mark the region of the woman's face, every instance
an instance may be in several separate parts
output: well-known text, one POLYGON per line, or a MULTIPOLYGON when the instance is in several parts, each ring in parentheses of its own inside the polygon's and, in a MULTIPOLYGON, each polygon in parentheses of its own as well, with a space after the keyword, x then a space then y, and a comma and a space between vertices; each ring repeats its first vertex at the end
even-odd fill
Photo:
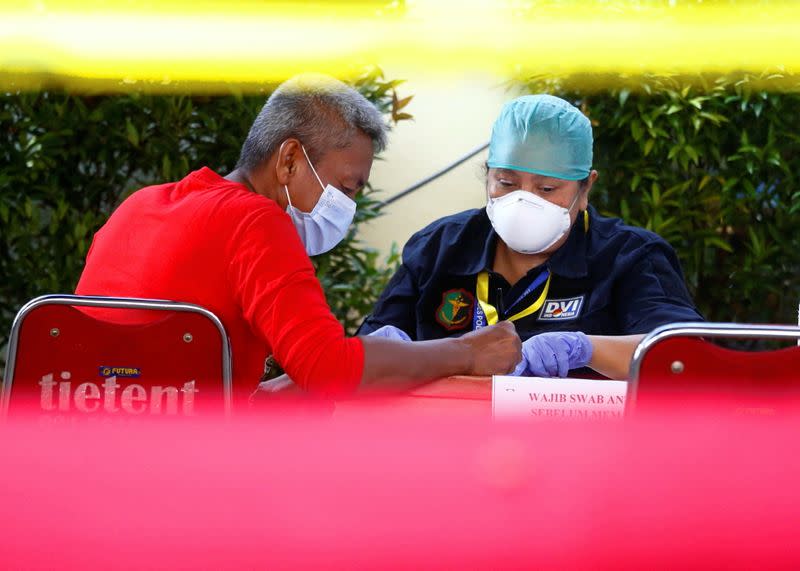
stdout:
POLYGON ((499 168, 490 168, 488 172, 487 189, 490 198, 499 198, 513 191, 522 190, 533 193, 550 202, 564 208, 570 208, 575 203, 571 213, 573 221, 578 211, 587 209, 588 203, 588 193, 597 175, 596 171, 591 172, 588 183, 582 186, 579 181, 572 181, 514 170, 499 168))
MULTIPOLYGON (((572 181, 509 169, 499 168, 492 168, 488 170, 487 181, 487 190, 489 197, 495 199, 500 198, 512 192, 520 190, 534 194, 556 205, 569 210, 570 222, 570 228, 574 224, 579 212, 588 208, 588 195, 591 188, 598 175, 596 171, 591 171, 587 181, 583 184, 579 181, 572 181)), ((569 234, 568 231, 561 239, 540 254, 551 254, 563 245, 569 234)))

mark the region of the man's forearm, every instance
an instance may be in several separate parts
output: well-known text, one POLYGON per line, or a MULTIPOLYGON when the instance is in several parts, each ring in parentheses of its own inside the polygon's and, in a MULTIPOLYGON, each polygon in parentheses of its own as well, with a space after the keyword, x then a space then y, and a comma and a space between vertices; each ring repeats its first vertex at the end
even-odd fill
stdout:
POLYGON ((462 337, 416 342, 401 341, 372 336, 361 338, 364 347, 365 363, 361 386, 375 384, 397 387, 405 383, 412 383, 456 375, 482 375, 505 374, 512 372, 521 359, 521 342, 512 323, 506 321, 466 333, 462 337))
POLYGON ((589 363, 589 367, 601 374, 612 379, 627 379, 629 375, 630 364, 635 349, 645 335, 613 336, 598 336, 588 335, 593 346, 592 357, 589 363))
POLYGON ((362 387, 381 385, 387 388, 404 388, 429 380, 457 374, 468 374, 471 368, 472 357, 469 347, 455 339, 446 339, 416 342, 412 343, 377 337, 361 337, 365 353, 365 362, 362 380, 362 387))

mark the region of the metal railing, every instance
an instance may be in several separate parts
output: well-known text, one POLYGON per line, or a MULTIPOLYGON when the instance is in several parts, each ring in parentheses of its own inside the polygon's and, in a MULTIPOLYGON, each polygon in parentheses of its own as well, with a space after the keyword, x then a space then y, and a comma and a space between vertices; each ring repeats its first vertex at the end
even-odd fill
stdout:
POLYGON ((452 163, 391 197, 382 203, 383 206, 387 206, 425 186, 451 171, 457 167, 475 156, 490 146, 488 141, 476 147, 452 163))

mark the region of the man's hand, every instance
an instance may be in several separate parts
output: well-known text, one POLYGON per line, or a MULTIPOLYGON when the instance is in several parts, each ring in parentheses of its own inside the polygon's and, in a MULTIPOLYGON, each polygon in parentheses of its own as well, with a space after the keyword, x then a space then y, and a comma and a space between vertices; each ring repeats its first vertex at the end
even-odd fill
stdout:
POLYGON ((266 381, 260 382, 256 390, 265 393, 272 393, 283 392, 291 388, 293 389, 297 389, 297 387, 286 373, 273 379, 266 381))
POLYGON ((290 413, 294 414, 309 415, 313 417, 330 417, 335 411, 335 403, 329 398, 317 398, 302 389, 290 379, 289 375, 284 374, 268 381, 261 382, 249 398, 249 407, 252 412, 259 413, 273 413, 278 412, 282 414, 290 413))
POLYGON ((591 340, 584 334, 580 332, 549 332, 533 336, 522 344, 522 352, 523 358, 512 374, 516 376, 524 374, 543 377, 566 377, 570 370, 587 366, 592 358, 593 348, 591 340))
POLYGON ((503 321, 494 325, 470 332, 459 338, 460 342, 464 343, 472 358, 469 375, 483 376, 497 374, 506 374, 512 371, 522 358, 521 351, 522 344, 513 324, 508 321, 503 321))

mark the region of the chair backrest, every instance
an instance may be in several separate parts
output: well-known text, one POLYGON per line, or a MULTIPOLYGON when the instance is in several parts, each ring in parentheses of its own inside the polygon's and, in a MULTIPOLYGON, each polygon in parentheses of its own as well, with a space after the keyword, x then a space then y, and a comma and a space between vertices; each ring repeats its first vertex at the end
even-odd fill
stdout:
POLYGON ((800 339, 800 327, 795 326, 692 322, 671 324, 657 328, 643 339, 634 352, 627 401, 627 410, 681 399, 689 405, 700 401, 745 412, 771 414, 781 409, 797 409, 800 402, 800 347, 796 346, 781 349, 762 351, 748 351, 725 348, 710 342, 709 339, 729 338, 795 341, 800 339))
POLYGON ((49 295, 34 299, 20 310, 12 324, 3 389, 2 408, 4 413, 30 412, 55 418, 105 415, 128 416, 174 416, 229 412, 231 404, 231 356, 228 338, 221 322, 213 313, 197 305, 161 300, 60 295, 49 295))

